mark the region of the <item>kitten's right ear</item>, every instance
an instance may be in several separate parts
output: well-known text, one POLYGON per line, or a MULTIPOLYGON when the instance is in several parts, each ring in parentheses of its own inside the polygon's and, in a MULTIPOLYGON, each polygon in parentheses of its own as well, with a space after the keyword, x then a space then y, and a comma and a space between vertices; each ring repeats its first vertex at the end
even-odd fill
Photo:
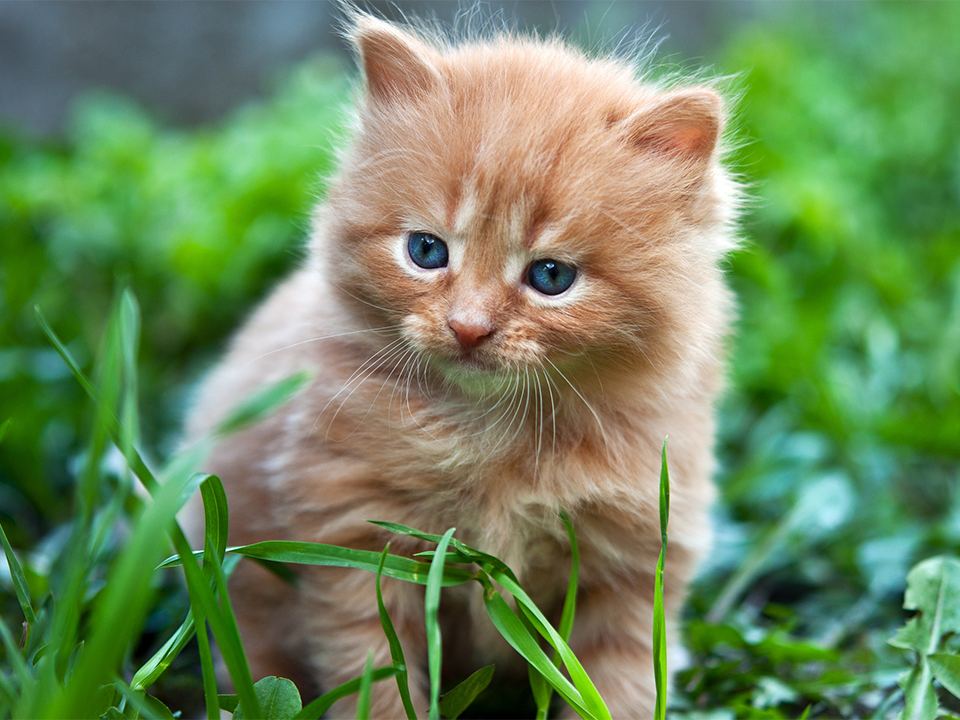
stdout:
POLYGON ((668 93, 651 106, 643 108, 625 121, 627 136, 631 145, 640 150, 657 153, 680 160, 695 170, 703 169, 709 161, 717 145, 723 124, 723 104, 720 96, 710 89, 702 88, 689 88, 668 93))
POLYGON ((353 17, 348 33, 350 39, 357 49, 367 82, 367 93, 370 99, 376 102, 391 103, 425 94, 440 82, 440 74, 434 62, 437 58, 436 53, 418 38, 399 29, 393 25, 368 15, 358 13, 353 17))

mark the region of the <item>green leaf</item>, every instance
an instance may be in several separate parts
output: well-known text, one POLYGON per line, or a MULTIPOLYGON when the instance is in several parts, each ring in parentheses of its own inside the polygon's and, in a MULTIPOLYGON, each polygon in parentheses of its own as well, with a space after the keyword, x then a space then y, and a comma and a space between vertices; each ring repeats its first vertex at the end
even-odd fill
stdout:
POLYGON ((194 632, 194 625, 192 616, 188 614, 178 629, 164 644, 134 675, 131 681, 131 686, 134 691, 142 691, 154 683, 170 665, 193 636, 194 632))
POLYGON ((229 520, 226 494, 221 481, 217 476, 208 475, 200 486, 205 518, 205 535, 210 541, 211 546, 216 550, 218 560, 222 563, 227 545, 228 528, 229 520))
POLYGON ((381 554, 376 576, 376 593, 379 613, 383 629, 388 641, 393 662, 398 671, 396 678, 398 689, 408 720, 416 720, 416 715, 410 696, 408 682, 408 675, 403 650, 389 614, 384 604, 382 595, 381 582, 383 567, 387 557, 389 546, 389 542, 381 554))
POLYGON ((0 542, 2 542, 4 551, 17 597, 28 625, 28 632, 37 625, 37 617, 33 611, 29 588, 22 568, 1 525, 0 528, 0 542))
POLYGON ((667 665, 667 649, 663 586, 663 579, 667 541, 667 529, 669 514, 670 491, 666 449, 668 444, 666 438, 663 443, 660 482, 659 507, 661 537, 661 548, 655 572, 655 580, 652 643, 656 694, 655 715, 656 720, 666 720, 668 670, 667 665))
POLYGON ((598 717, 587 709, 577 688, 565 677, 557 669, 543 651, 535 637, 529 632, 516 614, 504 600, 485 573, 480 573, 477 578, 484 590, 483 599, 488 614, 497 629, 507 642, 538 671, 571 706, 582 718, 598 717))
POLYGON ((960 656, 945 654, 930 654, 927 659, 934 676, 943 686, 947 690, 956 697, 960 699, 960 656))
POLYGON ((490 665, 476 671, 465 680, 443 695, 439 703, 439 709, 442 715, 449 720, 456 720, 459 716, 491 682, 494 672, 494 666, 490 665))
POLYGON ((430 684, 430 697, 429 720, 439 720, 439 702, 442 658, 442 643, 438 617, 441 589, 445 566, 444 561, 446 552, 455 528, 450 528, 439 541, 428 575, 425 594, 425 617, 428 657, 428 665, 430 684))
POLYGON ((898 681, 904 691, 905 697, 905 704, 901 716, 901 720, 936 720, 938 703, 929 667, 925 657, 921 656, 919 664, 898 681))
POLYGON ((360 684, 356 712, 356 720, 369 720, 372 700, 372 688, 373 682, 372 678, 373 666, 373 651, 371 648, 368 653, 363 672, 360 679, 360 684))
POLYGON ((235 694, 220 694, 218 697, 218 703, 220 708, 234 714, 239 703, 239 697, 235 694))
MULTIPOLYGON (((293 682, 288 679, 269 676, 261 679, 253 685, 262 710, 264 720, 291 720, 302 710, 302 701, 298 690, 293 682)), ((233 713, 234 720, 244 720, 247 716, 241 701, 236 707, 233 713)))
POLYGON ((12 422, 12 418, 9 418, 3 422, 0 426, 0 442, 1 444, 12 422))
POLYGON ((946 556, 938 556, 924 561, 916 565, 907 576, 907 587, 903 607, 909 610, 916 610, 918 614, 905 625, 889 643, 897 647, 914 650, 924 655, 935 653, 941 638, 946 633, 960 633, 960 560, 946 556))
POLYGON ((306 383, 311 378, 309 373, 303 371, 288 377, 257 392, 252 396, 242 401, 218 427, 216 433, 220 435, 232 434, 255 423, 291 399, 306 383))
MULTIPOLYGON (((357 568, 376 573, 379 566, 380 553, 346 548, 318 543, 287 541, 267 541, 249 545, 227 548, 227 552, 252 558, 285 563, 357 568)), ((384 565, 383 575, 420 584, 426 584, 431 564, 416 561, 402 556, 388 555, 384 565)), ((445 567, 443 571, 443 587, 463 584, 473 579, 473 574, 461 568, 445 567)), ((180 556, 174 556, 162 562, 158 567, 172 567, 180 564, 180 556)), ((199 558, 200 553, 192 553, 199 558)))

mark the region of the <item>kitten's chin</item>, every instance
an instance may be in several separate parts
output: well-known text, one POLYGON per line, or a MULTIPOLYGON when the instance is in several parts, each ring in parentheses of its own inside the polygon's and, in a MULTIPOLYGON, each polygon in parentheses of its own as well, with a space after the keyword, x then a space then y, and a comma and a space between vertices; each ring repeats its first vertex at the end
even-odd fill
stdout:
POLYGON ((439 368, 445 380, 469 395, 481 396, 499 394, 513 387, 518 381, 517 374, 492 363, 480 361, 474 358, 468 358, 457 360, 444 359, 439 361, 439 368))

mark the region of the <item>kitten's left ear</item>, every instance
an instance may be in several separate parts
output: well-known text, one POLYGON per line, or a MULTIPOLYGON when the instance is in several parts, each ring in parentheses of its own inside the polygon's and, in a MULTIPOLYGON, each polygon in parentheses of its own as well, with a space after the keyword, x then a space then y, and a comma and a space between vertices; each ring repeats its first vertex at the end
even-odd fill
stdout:
POLYGON ((403 31, 391 24, 367 15, 358 14, 353 20, 349 35, 359 53, 367 84, 367 92, 371 100, 390 103, 414 97, 427 92, 440 82, 440 74, 435 64, 436 53, 418 38, 403 31))
POLYGON ((703 169, 711 157, 717 144, 722 126, 723 104, 718 94, 706 88, 689 88, 668 93, 651 106, 644 107, 625 120, 624 124, 629 143, 640 150, 657 152, 675 158, 696 169, 703 169))

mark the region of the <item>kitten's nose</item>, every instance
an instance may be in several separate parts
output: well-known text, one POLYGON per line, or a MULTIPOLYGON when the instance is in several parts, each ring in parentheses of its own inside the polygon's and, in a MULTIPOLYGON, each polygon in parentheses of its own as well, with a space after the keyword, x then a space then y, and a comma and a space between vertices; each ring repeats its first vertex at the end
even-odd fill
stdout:
POLYGON ((453 332, 459 342, 464 349, 472 349, 476 347, 493 334, 494 329, 488 321, 479 320, 463 321, 456 318, 449 318, 448 325, 453 332))

